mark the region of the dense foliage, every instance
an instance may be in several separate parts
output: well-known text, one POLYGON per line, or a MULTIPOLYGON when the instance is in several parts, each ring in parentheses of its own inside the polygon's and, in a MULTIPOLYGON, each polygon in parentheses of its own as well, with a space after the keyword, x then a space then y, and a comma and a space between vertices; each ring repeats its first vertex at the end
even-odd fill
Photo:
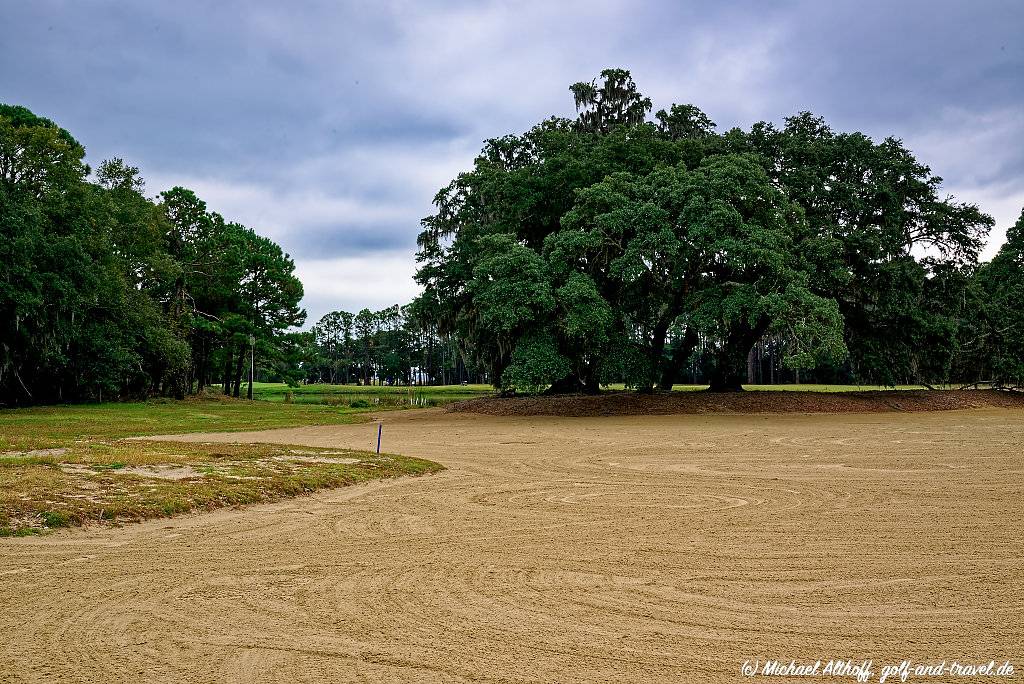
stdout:
POLYGON ((955 283, 954 292, 967 288, 968 294, 962 298, 962 304, 951 304, 959 311, 962 331, 964 364, 974 378, 990 378, 999 386, 1024 388, 1024 210, 1017 223, 1008 230, 1006 242, 992 261, 981 266, 972 281, 955 283))
POLYGON ((1008 244, 992 263, 978 267, 978 252, 994 221, 975 207, 940 195, 940 180, 896 138, 877 142, 860 133, 834 133, 823 120, 805 112, 789 118, 781 128, 765 122, 719 134, 710 119, 693 105, 674 105, 647 120, 653 104, 639 93, 626 70, 604 70, 599 80, 570 87, 580 115, 576 120, 549 118, 525 133, 487 140, 473 167, 436 194, 436 214, 424 219, 419 244, 417 279, 426 289, 415 306, 431 313, 441 335, 456 337, 463 352, 505 390, 596 391, 602 383, 621 382, 646 391, 698 376, 723 391, 762 376, 760 364, 768 356, 773 378, 778 362, 794 377, 890 384, 990 380, 1002 385, 1020 381, 1024 330, 1020 317, 1021 227, 1011 230, 1008 244))
POLYGON ((214 381, 223 383, 224 391, 238 395, 252 335, 258 357, 280 358, 283 330, 303 322, 305 315, 298 305, 303 293, 291 259, 273 242, 209 210, 191 191, 176 186, 153 201, 145 197, 139 171, 118 159, 102 162, 94 174, 83 161, 84 149, 67 131, 21 107, 0 105, 0 358, 0 403, 91 400, 164 394, 178 396, 197 391, 214 381))

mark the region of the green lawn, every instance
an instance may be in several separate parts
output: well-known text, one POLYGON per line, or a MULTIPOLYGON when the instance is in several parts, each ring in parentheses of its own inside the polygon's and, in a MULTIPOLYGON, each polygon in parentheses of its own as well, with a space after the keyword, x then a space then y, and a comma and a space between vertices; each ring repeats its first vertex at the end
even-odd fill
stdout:
POLYGON ((180 401, 60 406, 0 410, 0 536, 20 536, 58 527, 91 523, 112 524, 187 512, 273 500, 323 488, 336 487, 372 479, 435 472, 443 467, 430 461, 386 454, 262 444, 201 444, 128 440, 122 438, 156 434, 243 430, 357 422, 369 409, 208 398, 180 401))
POLYGON ((302 404, 323 404, 337 406, 372 406, 376 408, 403 408, 440 406, 454 401, 486 396, 494 393, 494 389, 487 385, 407 386, 375 386, 312 384, 292 388, 282 383, 254 383, 254 398, 263 401, 302 404))
POLYGON ((15 449, 35 449, 59 447, 76 440, 112 439, 143 435, 215 431, 254 430, 293 426, 349 423, 361 420, 360 415, 370 410, 307 404, 295 405, 227 399, 190 399, 182 401, 165 400, 145 402, 66 405, 11 409, 0 409, 0 452, 15 449))
POLYGON ((283 383, 262 383, 258 382, 253 385, 255 399, 272 399, 283 396, 290 392, 294 395, 312 394, 317 395, 342 394, 420 394, 432 395, 461 394, 489 394, 495 391, 492 386, 479 384, 430 386, 393 386, 342 384, 309 384, 291 388, 283 383))

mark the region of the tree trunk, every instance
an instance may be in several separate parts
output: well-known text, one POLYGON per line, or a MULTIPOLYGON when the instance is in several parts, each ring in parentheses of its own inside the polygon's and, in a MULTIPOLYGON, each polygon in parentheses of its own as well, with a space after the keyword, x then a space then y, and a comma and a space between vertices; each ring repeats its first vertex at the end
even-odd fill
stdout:
POLYGON ((722 348, 717 355, 715 367, 712 373, 710 384, 710 391, 717 392, 729 392, 744 391, 742 386, 747 374, 747 363, 749 352, 756 341, 761 338, 768 326, 768 322, 763 322, 752 328, 744 328, 732 331, 728 335, 722 348))
POLYGON ((245 358, 244 346, 239 348, 237 359, 237 363, 235 368, 233 392, 232 393, 233 397, 238 398, 240 397, 240 388, 244 362, 245 358))
POLYGON ((579 393, 583 390, 583 386, 576 375, 570 375, 554 382, 544 393, 545 395, 568 394, 575 394, 579 393))
POLYGON ((688 360, 697 346, 699 340, 696 332, 689 327, 684 337, 675 348, 670 359, 664 365, 657 389, 664 391, 670 391, 680 371, 688 360))
POLYGON ((660 379, 666 365, 664 357, 664 350, 666 342, 669 322, 667 320, 657 323, 652 333, 650 353, 650 364, 651 374, 643 386, 637 390, 641 393, 652 393, 654 389, 655 383, 660 384, 660 379))
POLYGON ((600 393, 600 385, 597 370, 594 363, 589 363, 587 369, 586 376, 583 382, 583 393, 590 395, 596 395, 600 393))
POLYGON ((205 386, 208 373, 209 343, 209 339, 204 335, 202 338, 200 360, 196 378, 196 393, 201 394, 205 386))
POLYGON ((742 371, 731 370, 727 367, 716 366, 711 376, 709 390, 713 392, 739 392, 743 391, 743 384, 744 376, 742 371))
POLYGON ((233 355, 233 347, 230 342, 226 345, 225 354, 225 366, 223 372, 223 394, 226 396, 230 396, 232 387, 231 380, 231 375, 233 355))
POLYGON ((252 400, 253 398, 253 385, 255 380, 254 369, 254 347, 250 346, 250 354, 248 374, 248 378, 247 399, 252 400))
POLYGON ((191 393, 193 385, 194 376, 196 368, 197 359, 194 353, 190 358, 191 362, 188 367, 181 382, 179 383, 182 397, 174 397, 177 398, 183 398, 185 393, 191 393))

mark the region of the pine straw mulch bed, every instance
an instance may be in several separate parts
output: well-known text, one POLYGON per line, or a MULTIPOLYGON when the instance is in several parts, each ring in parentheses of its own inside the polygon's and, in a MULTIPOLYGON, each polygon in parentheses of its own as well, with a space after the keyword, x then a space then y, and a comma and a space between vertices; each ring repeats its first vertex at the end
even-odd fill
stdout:
POLYGON ((871 413, 940 411, 985 408, 1024 408, 1024 394, 997 390, 894 390, 888 391, 836 392, 784 391, 752 391, 732 393, 714 393, 706 391, 667 392, 647 395, 630 392, 609 392, 594 396, 574 395, 476 398, 447 405, 447 411, 474 413, 499 416, 565 416, 569 417, 730 413, 871 413))

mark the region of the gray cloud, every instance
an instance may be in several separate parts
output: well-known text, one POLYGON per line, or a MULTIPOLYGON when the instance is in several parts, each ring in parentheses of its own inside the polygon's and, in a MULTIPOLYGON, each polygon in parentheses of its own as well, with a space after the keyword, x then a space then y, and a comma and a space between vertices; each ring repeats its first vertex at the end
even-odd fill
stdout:
POLYGON ((63 124, 86 145, 91 163, 118 154, 143 168, 150 194, 179 183, 193 188, 215 209, 272 237, 295 257, 305 284, 311 319, 336 307, 355 309, 404 301, 416 290, 411 281, 415 234, 436 190, 470 164, 483 138, 523 130, 550 114, 573 114, 567 86, 608 66, 626 66, 659 108, 678 101, 698 104, 724 128, 783 117, 807 108, 825 116, 839 129, 902 137, 946 182, 946 189, 994 214, 999 222, 989 254, 1024 206, 1024 44, 1024 5, 1014 0, 979 3, 791 0, 768 5, 750 0, 729 3, 611 2, 288 3, 224 2, 128 3, 41 0, 5 5, 5 38, 0 44, 0 100, 24 105, 63 124))

